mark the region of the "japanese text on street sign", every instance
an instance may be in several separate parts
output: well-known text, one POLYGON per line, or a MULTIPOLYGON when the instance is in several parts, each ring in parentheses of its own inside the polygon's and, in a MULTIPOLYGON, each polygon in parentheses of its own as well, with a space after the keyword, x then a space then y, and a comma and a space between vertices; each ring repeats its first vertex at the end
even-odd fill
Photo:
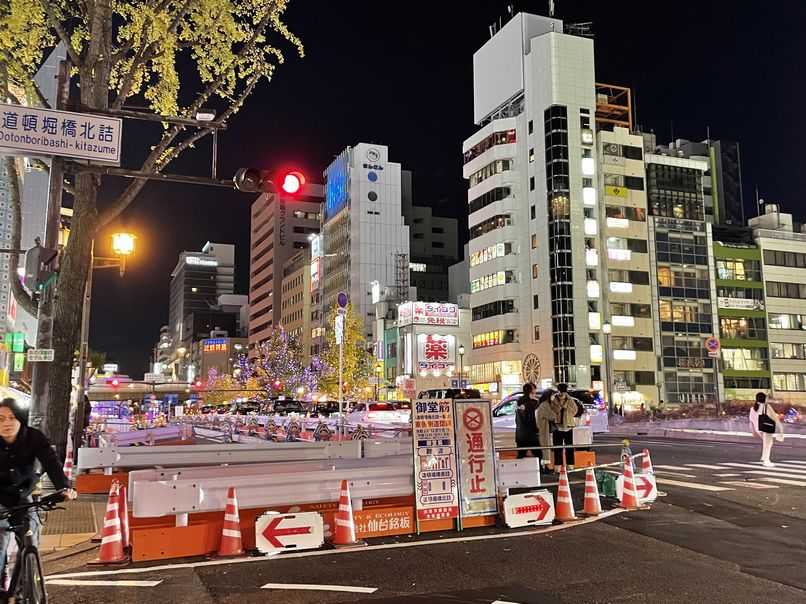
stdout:
POLYGON ((117 118, 0 103, 0 148, 18 154, 72 157, 96 162, 120 165, 122 137, 122 120, 117 118))
POLYGON ((414 466, 415 502, 418 520, 428 520, 458 517, 458 501, 453 407, 451 400, 419 400, 414 404, 412 419, 414 466))
POLYGON ((492 429, 490 401, 474 400, 456 400, 454 404, 456 423, 456 440, 459 463, 459 492, 462 516, 477 516, 497 513, 494 443, 492 429))
POLYGON ((29 349, 27 352, 27 360, 30 362, 52 362, 54 359, 54 349, 29 349))

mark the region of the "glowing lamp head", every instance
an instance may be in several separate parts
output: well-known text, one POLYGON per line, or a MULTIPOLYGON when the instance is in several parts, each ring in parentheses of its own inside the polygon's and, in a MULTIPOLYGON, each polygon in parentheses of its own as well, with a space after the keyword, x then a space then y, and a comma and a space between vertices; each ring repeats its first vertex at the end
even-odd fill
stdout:
POLYGON ((135 246, 135 235, 129 233, 121 232, 112 234, 112 246, 114 254, 121 256, 128 256, 133 254, 135 246))
POLYGON ((300 192, 305 183, 304 175, 300 172, 296 171, 290 171, 281 176, 281 181, 280 186, 284 193, 294 195, 300 192))

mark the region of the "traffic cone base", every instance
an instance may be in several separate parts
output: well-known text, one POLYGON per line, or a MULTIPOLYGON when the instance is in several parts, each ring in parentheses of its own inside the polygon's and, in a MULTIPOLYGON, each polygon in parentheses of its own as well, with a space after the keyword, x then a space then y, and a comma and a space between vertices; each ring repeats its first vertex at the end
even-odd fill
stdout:
POLYGON ((227 493, 227 498, 222 529, 222 534, 219 548, 217 553, 217 557, 230 557, 243 555, 242 539, 240 527, 240 523, 236 492, 234 487, 229 487, 227 493))
POLYGON ((555 519, 561 522, 567 522, 577 520, 574 510, 567 473, 565 466, 560 466, 560 474, 557 499, 555 510, 555 519))
POLYGON ((586 472, 585 490, 583 510, 583 514, 586 516, 596 516, 602 513, 601 503, 594 471, 591 467, 586 472))
POLYGON ((115 482, 111 487, 102 530, 102 539, 98 558, 90 563, 97 565, 124 564, 128 563, 128 558, 124 551, 119 511, 120 507, 119 496, 119 483, 115 482))
POLYGON ((337 548, 346 548, 363 547, 367 545, 366 542, 356 539, 355 526, 349 489, 349 484, 347 480, 342 480, 340 484, 339 499, 338 509, 334 517, 334 527, 332 545, 337 548))

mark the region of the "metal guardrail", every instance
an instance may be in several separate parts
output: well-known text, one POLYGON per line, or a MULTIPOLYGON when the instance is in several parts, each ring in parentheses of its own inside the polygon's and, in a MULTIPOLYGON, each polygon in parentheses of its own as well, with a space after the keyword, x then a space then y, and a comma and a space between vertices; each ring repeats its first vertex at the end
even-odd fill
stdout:
POLYGON ((140 430, 134 430, 123 432, 112 432, 99 434, 99 444, 102 446, 124 446, 136 444, 144 444, 153 443, 165 440, 176 440, 181 438, 183 428, 178 425, 170 426, 140 430))

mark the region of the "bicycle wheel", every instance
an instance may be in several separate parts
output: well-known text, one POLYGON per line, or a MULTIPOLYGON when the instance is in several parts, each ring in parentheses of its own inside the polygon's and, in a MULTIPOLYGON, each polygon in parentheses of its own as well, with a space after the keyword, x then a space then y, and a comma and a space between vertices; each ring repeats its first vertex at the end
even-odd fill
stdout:
POLYGON ((18 595, 15 602, 22 604, 47 604, 47 598, 41 564, 38 554, 35 550, 26 552, 21 562, 22 566, 19 576, 20 580, 19 586, 17 591, 18 595))

